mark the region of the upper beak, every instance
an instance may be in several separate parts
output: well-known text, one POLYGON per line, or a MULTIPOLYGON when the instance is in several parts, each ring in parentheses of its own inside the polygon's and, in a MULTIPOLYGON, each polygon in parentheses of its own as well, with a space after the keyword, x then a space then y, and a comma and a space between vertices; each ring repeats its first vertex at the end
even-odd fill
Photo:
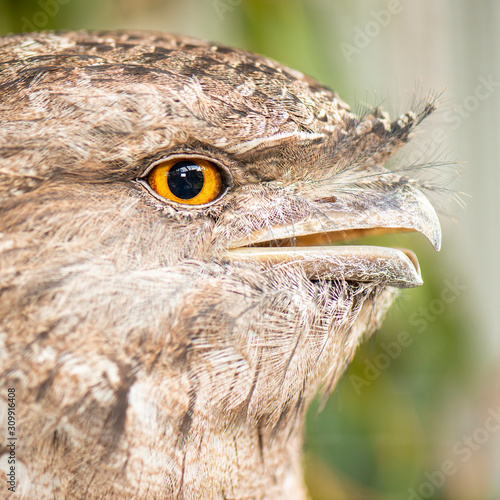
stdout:
POLYGON ((382 234, 396 232, 415 231, 425 235, 437 251, 441 247, 441 230, 437 214, 429 201, 418 188, 405 181, 395 185, 387 192, 369 192, 364 196, 346 200, 339 199, 332 203, 324 203, 316 215, 289 225, 275 226, 266 230, 254 231, 247 238, 231 242, 227 257, 232 260, 257 262, 264 266, 300 267, 310 279, 342 280, 378 283, 402 288, 422 285, 422 280, 417 258, 411 251, 391 248, 368 246, 331 246, 338 241, 343 242, 369 234, 382 234))

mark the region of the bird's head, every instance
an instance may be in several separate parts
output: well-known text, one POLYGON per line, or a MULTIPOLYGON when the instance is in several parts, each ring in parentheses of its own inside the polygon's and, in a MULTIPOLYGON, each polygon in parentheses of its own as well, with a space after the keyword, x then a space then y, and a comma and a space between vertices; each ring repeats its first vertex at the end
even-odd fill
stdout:
POLYGON ((434 209, 413 180, 383 166, 435 106, 430 103, 393 121, 379 109, 358 118, 335 93, 302 74, 263 57, 183 37, 131 32, 20 35, 4 38, 1 47, 0 211, 2 288, 0 341, 9 353, 1 368, 26 396, 27 423, 43 448, 58 434, 71 449, 75 427, 108 454, 139 437, 166 454, 173 442, 183 446, 206 429, 228 429, 245 423, 290 432, 321 385, 331 388, 350 359, 363 336, 374 332, 397 289, 422 284, 417 260, 409 250, 347 244, 366 234, 413 230, 424 234, 437 249, 440 244, 440 228, 434 209), (64 417, 47 421, 47 415, 62 408, 64 417))

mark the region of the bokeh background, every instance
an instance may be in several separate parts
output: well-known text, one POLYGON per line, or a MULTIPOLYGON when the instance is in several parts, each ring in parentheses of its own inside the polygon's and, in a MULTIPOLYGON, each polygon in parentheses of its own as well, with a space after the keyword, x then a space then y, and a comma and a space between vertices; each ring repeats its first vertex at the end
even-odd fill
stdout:
POLYGON ((398 159, 399 165, 419 164, 418 174, 438 188, 430 192, 441 213, 444 234, 442 251, 437 255, 418 235, 391 237, 391 245, 409 246, 418 253, 426 286, 404 292, 380 331, 363 346, 324 409, 319 413, 317 405, 309 412, 305 456, 306 478, 313 500, 395 499, 498 500, 500 496, 500 281, 499 258, 500 174, 498 149, 500 123, 500 1, 496 0, 37 0, 0 0, 0 33, 53 29, 94 29, 139 28, 185 33, 265 54, 309 74, 335 89, 356 110, 381 104, 393 115, 405 111, 429 93, 440 95, 441 106, 398 159))

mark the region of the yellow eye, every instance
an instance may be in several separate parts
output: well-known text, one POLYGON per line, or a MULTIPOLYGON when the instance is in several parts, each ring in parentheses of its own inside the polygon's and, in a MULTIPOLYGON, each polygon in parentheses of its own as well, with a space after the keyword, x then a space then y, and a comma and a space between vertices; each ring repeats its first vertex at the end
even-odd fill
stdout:
POLYGON ((200 205, 208 203, 214 200, 221 194, 223 187, 222 177, 219 168, 214 164, 208 161, 196 158, 197 159, 174 159, 158 165, 149 173, 147 180, 151 188, 162 197, 183 204, 196 205, 200 205))

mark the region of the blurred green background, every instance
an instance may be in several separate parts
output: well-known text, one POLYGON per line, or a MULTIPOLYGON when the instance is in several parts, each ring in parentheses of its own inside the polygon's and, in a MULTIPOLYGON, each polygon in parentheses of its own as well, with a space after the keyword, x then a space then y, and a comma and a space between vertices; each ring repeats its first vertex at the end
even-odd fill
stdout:
POLYGON ((382 104, 392 115, 403 112, 428 91, 442 93, 442 105, 400 157, 399 162, 450 162, 450 167, 425 170, 425 176, 441 187, 432 197, 441 209, 444 234, 443 249, 438 255, 420 237, 401 236, 391 239, 391 244, 414 248, 421 262, 425 287, 403 292, 381 330, 363 346, 324 409, 312 408, 309 414, 305 454, 306 478, 313 500, 395 499, 498 500, 500 496, 500 432, 492 423, 495 416, 500 420, 499 257, 499 210, 497 202, 500 189, 497 147, 500 129, 500 2, 493 0, 172 0, 0 0, 0 33, 49 29, 91 29, 140 28, 185 33, 265 54, 309 74, 334 88, 355 110, 364 104, 382 104))

